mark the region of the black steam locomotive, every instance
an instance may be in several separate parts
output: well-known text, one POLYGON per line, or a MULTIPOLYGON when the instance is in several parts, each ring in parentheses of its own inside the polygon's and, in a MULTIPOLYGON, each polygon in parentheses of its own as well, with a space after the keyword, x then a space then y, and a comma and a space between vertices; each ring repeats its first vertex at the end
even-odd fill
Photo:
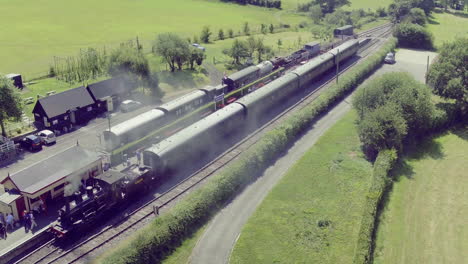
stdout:
POLYGON ((133 165, 121 172, 111 170, 105 172, 97 177, 88 179, 85 186, 81 186, 74 194, 65 197, 65 204, 59 211, 59 218, 51 226, 51 230, 57 238, 65 237, 68 233, 86 229, 92 226, 91 224, 108 214, 110 209, 125 205, 131 198, 155 185, 156 181, 152 176, 150 168, 133 165))

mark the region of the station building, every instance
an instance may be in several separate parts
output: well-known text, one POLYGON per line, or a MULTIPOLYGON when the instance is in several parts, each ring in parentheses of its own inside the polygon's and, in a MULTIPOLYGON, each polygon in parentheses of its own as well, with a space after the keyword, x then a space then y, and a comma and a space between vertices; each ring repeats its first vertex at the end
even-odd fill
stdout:
POLYGON ((13 174, 0 181, 6 192, 0 195, 0 211, 4 213, 12 213, 16 220, 20 219, 21 213, 25 210, 29 211, 39 205, 41 199, 45 206, 55 200, 63 198, 64 191, 66 183, 76 182, 100 175, 103 171, 101 157, 95 152, 87 150, 77 145, 76 145, 64 151, 13 174))

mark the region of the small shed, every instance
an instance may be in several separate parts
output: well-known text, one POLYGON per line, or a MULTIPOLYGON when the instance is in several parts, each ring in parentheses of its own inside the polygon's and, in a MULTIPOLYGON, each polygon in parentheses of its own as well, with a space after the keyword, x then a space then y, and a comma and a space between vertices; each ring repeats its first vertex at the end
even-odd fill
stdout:
POLYGON ((306 44, 305 44, 303 49, 309 52, 309 58, 313 57, 318 54, 320 53, 320 43, 318 42, 310 42, 306 44))
POLYGON ((14 198, 18 212, 25 210, 31 210, 40 200, 47 201, 54 199, 59 199, 63 197, 64 189, 67 182, 75 181, 79 183, 83 178, 83 180, 100 175, 103 171, 101 157, 95 152, 87 150, 77 145, 75 145, 55 155, 8 176, 0 182, 10 194, 5 200, 0 199, 0 202, 11 204, 14 198), (12 193, 21 195, 21 199, 12 195, 12 193))
POLYGON ((7 78, 12 80, 15 87, 22 89, 23 87, 23 83, 21 74, 11 73, 9 74, 7 74, 6 77, 7 78))
POLYGON ((345 26, 334 29, 334 35, 335 37, 348 36, 352 36, 354 34, 353 31, 353 26, 351 25, 345 25, 345 26))
POLYGON ((95 101, 98 110, 102 112, 109 111, 113 111, 115 105, 119 105, 123 98, 127 97, 133 89, 135 85, 128 78, 120 77, 115 77, 110 79, 91 84, 89 84, 86 88, 95 101))
POLYGON ((95 117, 97 112, 97 107, 91 95, 85 87, 81 86, 64 92, 48 96, 49 97, 40 98, 36 103, 33 110, 35 121, 43 126, 43 127, 55 130, 62 130, 67 131, 76 124, 81 124, 86 122, 95 117))

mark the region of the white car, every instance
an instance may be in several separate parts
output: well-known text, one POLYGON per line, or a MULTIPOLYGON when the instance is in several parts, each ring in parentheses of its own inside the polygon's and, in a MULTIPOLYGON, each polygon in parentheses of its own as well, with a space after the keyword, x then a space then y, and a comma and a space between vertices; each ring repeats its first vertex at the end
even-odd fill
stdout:
POLYGON ((121 103, 120 108, 122 112, 129 112, 134 110, 140 107, 141 107, 141 103, 133 100, 126 100, 121 103))
POLYGON ((395 54, 390 52, 390 53, 387 54, 384 60, 385 63, 394 64, 396 62, 395 58, 395 54))
POLYGON ((56 143, 56 136, 53 131, 47 130, 43 130, 38 133, 37 134, 37 135, 41 140, 44 144, 51 144, 56 143))

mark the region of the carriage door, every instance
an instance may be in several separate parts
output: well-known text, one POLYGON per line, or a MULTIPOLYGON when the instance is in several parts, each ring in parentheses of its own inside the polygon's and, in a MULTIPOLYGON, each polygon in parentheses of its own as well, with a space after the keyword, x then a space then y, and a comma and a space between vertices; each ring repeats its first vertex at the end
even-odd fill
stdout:
POLYGON ((15 203, 16 201, 17 214, 18 212, 18 218, 22 219, 22 214, 25 209, 26 211, 25 200, 23 199, 27 198, 22 196, 21 198, 16 200, 15 203))

